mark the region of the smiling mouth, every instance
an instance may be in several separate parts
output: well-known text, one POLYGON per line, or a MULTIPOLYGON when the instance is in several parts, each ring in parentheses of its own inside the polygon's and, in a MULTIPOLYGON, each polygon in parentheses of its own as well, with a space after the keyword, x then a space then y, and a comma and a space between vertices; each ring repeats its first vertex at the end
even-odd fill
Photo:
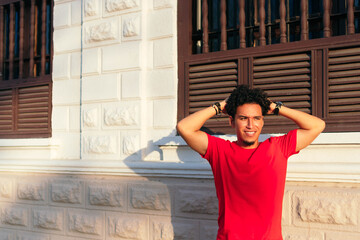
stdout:
POLYGON ((254 136, 255 135, 255 131, 245 131, 245 134, 248 136, 254 136))

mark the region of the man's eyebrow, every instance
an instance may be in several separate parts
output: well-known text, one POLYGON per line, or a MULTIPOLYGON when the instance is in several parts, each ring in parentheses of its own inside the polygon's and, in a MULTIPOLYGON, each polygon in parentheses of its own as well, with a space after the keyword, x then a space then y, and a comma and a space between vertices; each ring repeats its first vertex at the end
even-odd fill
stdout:
POLYGON ((258 117, 262 117, 262 115, 251 116, 247 116, 239 114, 238 117, 244 117, 249 118, 254 117, 252 118, 258 117))

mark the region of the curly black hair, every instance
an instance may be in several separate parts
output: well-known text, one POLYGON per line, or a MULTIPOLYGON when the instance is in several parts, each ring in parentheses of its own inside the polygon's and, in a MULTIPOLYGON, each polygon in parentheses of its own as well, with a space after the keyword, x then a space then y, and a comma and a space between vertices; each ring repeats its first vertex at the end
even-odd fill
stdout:
POLYGON ((259 88, 255 88, 251 89, 248 85, 240 85, 236 88, 235 88, 229 97, 226 101, 225 109, 228 115, 232 116, 234 119, 237 109, 237 107, 247 103, 254 103, 259 104, 262 110, 262 115, 265 116, 270 109, 270 100, 268 100, 268 96, 267 95, 263 90, 259 88))

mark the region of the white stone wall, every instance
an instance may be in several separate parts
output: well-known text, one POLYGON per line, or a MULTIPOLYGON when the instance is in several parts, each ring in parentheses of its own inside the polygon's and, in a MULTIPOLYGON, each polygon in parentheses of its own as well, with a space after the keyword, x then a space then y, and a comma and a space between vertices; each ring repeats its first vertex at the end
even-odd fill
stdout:
MULTIPOLYGON (((86 176, 76 177, 69 175, 61 175, 39 174, 30 176, 26 174, 2 174, 0 181, 0 239, 44 239, 48 240, 101 239, 116 239, 161 240, 183 239, 190 240, 210 240, 216 238, 217 228, 217 215, 218 207, 212 179, 199 180, 178 178, 161 178, 86 176)), ((340 240, 344 239, 351 240, 360 239, 360 190, 356 185, 348 184, 301 183, 287 182, 284 200, 284 210, 282 220, 284 240, 340 240)))
POLYGON ((155 0, 151 1, 137 0, 56 0, 54 10, 53 112, 52 116, 53 138, 58 140, 57 153, 53 155, 53 159, 118 160, 140 161, 145 159, 160 160, 160 152, 156 144, 147 144, 165 136, 173 136, 176 122, 177 77, 176 0, 155 0))

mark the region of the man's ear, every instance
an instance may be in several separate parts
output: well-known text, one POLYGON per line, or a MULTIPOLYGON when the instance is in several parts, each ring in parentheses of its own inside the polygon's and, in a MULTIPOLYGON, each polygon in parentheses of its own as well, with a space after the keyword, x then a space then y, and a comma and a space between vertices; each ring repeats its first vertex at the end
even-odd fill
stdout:
POLYGON ((229 116, 229 125, 234 128, 235 128, 235 125, 234 120, 232 116, 229 116))

